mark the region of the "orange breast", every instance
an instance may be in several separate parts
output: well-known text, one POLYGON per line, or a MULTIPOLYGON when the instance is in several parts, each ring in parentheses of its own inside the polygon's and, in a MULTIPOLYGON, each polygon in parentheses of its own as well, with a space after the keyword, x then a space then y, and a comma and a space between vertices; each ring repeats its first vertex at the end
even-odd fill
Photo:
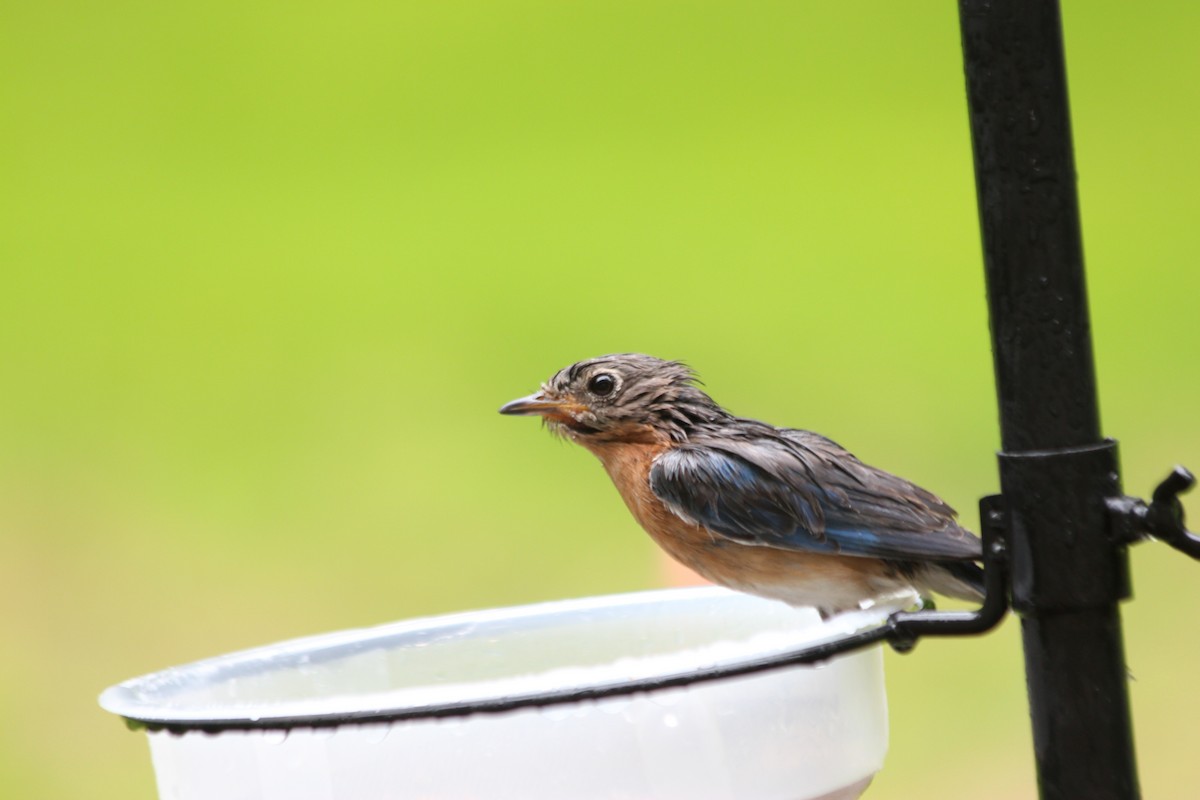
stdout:
POLYGON ((633 516, 659 546, 678 561, 703 574, 700 564, 704 561, 704 552, 719 546, 713 534, 699 526, 686 522, 667 508, 651 490, 649 482, 649 472, 655 458, 666 449, 667 443, 656 442, 633 444, 605 444, 588 448, 599 458, 633 516))

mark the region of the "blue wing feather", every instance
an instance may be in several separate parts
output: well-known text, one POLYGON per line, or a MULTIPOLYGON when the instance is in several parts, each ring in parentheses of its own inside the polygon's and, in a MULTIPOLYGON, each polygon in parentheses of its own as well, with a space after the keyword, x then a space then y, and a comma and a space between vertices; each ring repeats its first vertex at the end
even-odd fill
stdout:
POLYGON ((931 494, 889 473, 867 466, 829 440, 803 431, 780 431, 778 435, 730 437, 678 446, 660 455, 650 471, 651 490, 676 513, 725 538, 747 544, 866 557, 968 560, 980 558, 979 540, 956 524, 953 510, 931 494))

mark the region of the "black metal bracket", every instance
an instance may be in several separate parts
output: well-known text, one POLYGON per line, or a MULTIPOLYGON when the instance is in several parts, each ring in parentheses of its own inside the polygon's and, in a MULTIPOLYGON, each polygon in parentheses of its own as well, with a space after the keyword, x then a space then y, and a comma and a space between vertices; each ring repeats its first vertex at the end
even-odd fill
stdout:
POLYGON ((671 675, 632 678, 606 685, 492 698, 484 701, 450 702, 417 708, 357 712, 346 714, 315 714, 307 716, 177 722, 126 718, 131 729, 165 730, 179 734, 197 730, 214 733, 227 730, 325 728, 349 724, 463 716, 602 699, 748 675, 792 666, 816 664, 887 641, 897 652, 909 652, 921 636, 964 636, 984 633, 1000 623, 1008 609, 1008 518, 1001 505, 1000 494, 980 499, 985 596, 978 610, 947 612, 932 610, 893 613, 884 624, 795 650, 731 664, 716 665, 671 675))
POLYGON ((920 636, 960 636, 981 634, 996 626, 1004 617, 1009 608, 1007 570, 1007 521, 1002 505, 1002 495, 990 495, 979 500, 985 589, 983 602, 979 609, 971 611, 933 611, 899 612, 892 614, 887 624, 887 640, 897 652, 904 653, 911 651, 920 636))
POLYGON ((1200 536, 1186 529, 1184 511, 1179 495, 1188 491, 1195 485, 1196 479, 1190 471, 1181 466, 1177 466, 1155 489, 1149 504, 1139 498, 1124 496, 1110 498, 1106 501, 1113 527, 1113 536, 1117 541, 1127 544, 1139 542, 1151 537, 1162 541, 1194 559, 1200 560, 1200 536))
POLYGON ((690 685, 702 682, 744 676, 792 666, 816 664, 887 641, 898 653, 910 652, 921 636, 964 636, 984 633, 999 624, 1009 608, 1008 591, 1007 517, 1001 507, 1001 495, 993 495, 980 500, 985 593, 982 604, 978 610, 947 612, 931 610, 893 613, 884 624, 795 650, 725 665, 711 666, 673 675, 634 678, 602 686, 565 689, 466 702, 449 702, 420 708, 367 711, 344 714, 314 714, 309 716, 179 722, 125 718, 130 729, 166 730, 177 735, 197 730, 213 733, 229 730, 284 730, 296 728, 325 728, 343 725, 431 718, 454 717, 581 702, 690 685))

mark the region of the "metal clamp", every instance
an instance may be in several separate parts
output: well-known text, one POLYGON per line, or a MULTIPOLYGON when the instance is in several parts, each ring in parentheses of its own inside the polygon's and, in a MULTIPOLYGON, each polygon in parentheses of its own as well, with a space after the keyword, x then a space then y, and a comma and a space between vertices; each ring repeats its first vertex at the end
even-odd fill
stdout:
POLYGON ((1109 498, 1106 502, 1114 523, 1114 535, 1120 542, 1133 543, 1152 537, 1162 541, 1195 559, 1200 560, 1200 536, 1185 529, 1184 509, 1178 496, 1192 488, 1197 481, 1190 471, 1181 466, 1177 466, 1155 489, 1149 504, 1139 498, 1124 496, 1109 498))

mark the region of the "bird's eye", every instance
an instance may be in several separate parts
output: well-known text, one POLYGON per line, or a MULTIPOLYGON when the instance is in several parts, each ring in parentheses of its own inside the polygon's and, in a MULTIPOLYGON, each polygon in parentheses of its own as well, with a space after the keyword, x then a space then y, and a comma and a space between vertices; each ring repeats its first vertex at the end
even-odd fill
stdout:
POLYGON ((599 373, 590 378, 587 383, 587 389, 592 394, 601 397, 605 397, 611 395, 617 385, 615 379, 611 374, 605 373, 599 373))

